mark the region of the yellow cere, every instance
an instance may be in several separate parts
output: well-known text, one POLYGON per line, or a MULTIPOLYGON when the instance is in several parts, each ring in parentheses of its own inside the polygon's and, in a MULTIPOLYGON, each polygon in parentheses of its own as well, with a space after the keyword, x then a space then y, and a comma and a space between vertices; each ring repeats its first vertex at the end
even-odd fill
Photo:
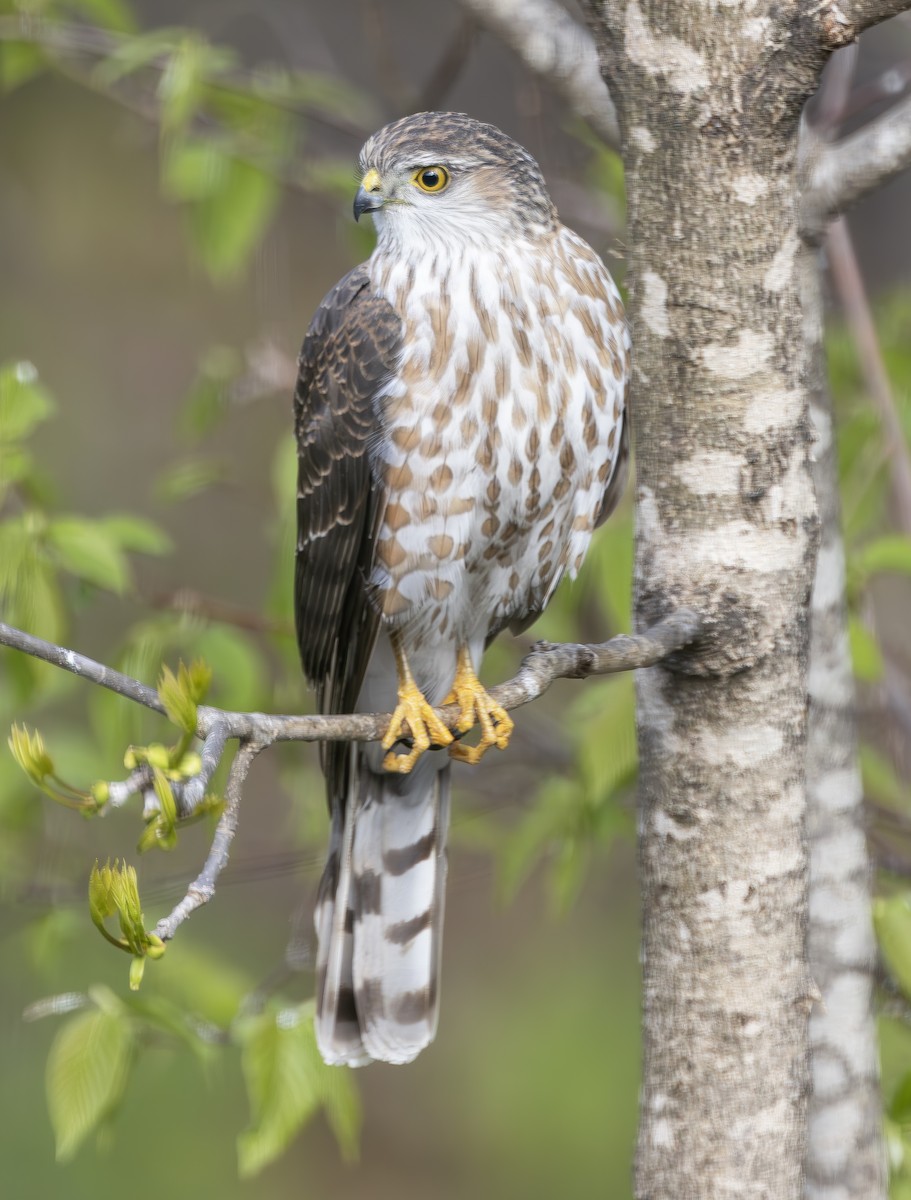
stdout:
POLYGON ((382 183, 379 172, 375 168, 371 168, 364 176, 361 182, 361 187, 368 192, 373 192, 381 189, 382 183))

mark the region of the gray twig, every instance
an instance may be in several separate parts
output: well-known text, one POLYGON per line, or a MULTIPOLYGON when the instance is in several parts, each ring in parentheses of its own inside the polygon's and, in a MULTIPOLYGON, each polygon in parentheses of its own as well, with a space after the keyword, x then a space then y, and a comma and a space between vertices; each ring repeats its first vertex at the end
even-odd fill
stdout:
MULTIPOLYGON (((241 742, 230 768, 225 803, 204 868, 171 913, 156 924, 156 935, 168 941, 189 916, 212 898, 219 875, 225 867, 236 828, 243 788, 251 762, 259 752, 276 741, 379 740, 389 724, 390 714, 355 714, 336 716, 290 716, 233 712, 201 706, 197 710, 197 734, 202 740, 200 772, 177 789, 181 815, 188 816, 197 808, 230 738, 241 742)), ((556 679, 588 677, 652 666, 693 642, 701 632, 703 619, 689 609, 673 613, 642 634, 616 637, 596 645, 537 643, 523 661, 516 677, 491 690, 494 698, 506 708, 515 708, 539 698, 556 679)), ((165 710, 154 690, 125 675, 81 655, 0 623, 0 643, 63 668, 163 714, 165 710)), ((454 704, 436 710, 448 727, 454 730, 460 712, 454 704)), ((120 788, 138 791, 146 777, 139 770, 120 788)), ((147 793, 147 808, 158 806, 154 792, 147 793)))
POLYGON ((228 734, 227 723, 216 721, 210 729, 200 750, 201 766, 200 771, 184 785, 179 794, 179 802, 182 814, 187 817, 197 808, 204 798, 206 790, 223 756, 228 734))
POLYGON ((232 764, 226 788, 225 806, 216 828, 211 847, 202 871, 187 890, 186 894, 169 915, 158 922, 155 929, 156 935, 165 941, 170 940, 180 925, 198 908, 209 902, 213 896, 218 878, 227 863, 231 844, 236 832, 243 786, 253 760, 263 747, 253 742, 242 742, 232 764))
POLYGON ((547 82, 609 145, 617 147, 621 139, 615 107, 601 75, 597 49, 592 35, 554 0, 461 0, 462 6, 484 26, 509 46, 532 72, 547 82))
POLYGON ((61 668, 115 692, 163 715, 165 711, 156 690, 126 675, 74 651, 46 641, 4 623, 0 621, 0 643, 61 668))
MULTIPOLYGON (((846 219, 842 216, 832 223, 827 238, 828 255, 832 278, 856 346, 866 387, 881 420, 889 454, 891 487, 897 520, 903 532, 911 533, 911 460, 880 347, 873 319, 846 219)), ((907 118, 911 126, 911 106, 907 118)))
POLYGON ((856 132, 836 142, 826 143, 809 130, 802 130, 801 147, 802 169, 801 232, 809 241, 818 241, 832 217, 843 211, 911 165, 911 96, 907 96, 856 132))
MULTIPOLYGON (((702 630, 702 619, 690 609, 680 609, 641 634, 615 637, 604 643, 590 645, 538 643, 522 663, 516 677, 490 690, 493 697, 507 709, 517 708, 538 698, 558 678, 583 678, 651 666, 694 641, 702 630)), ((196 735, 204 740, 204 762, 220 754, 226 739, 254 742, 260 749, 279 741, 376 741, 383 737, 391 714, 359 714, 304 716, 229 711, 209 706, 198 706, 196 735)), ((75 652, 39 639, 0 622, 0 645, 6 645, 70 671, 163 714, 164 709, 154 689, 75 652)), ((455 704, 436 710, 448 728, 455 729, 459 711, 455 704)))

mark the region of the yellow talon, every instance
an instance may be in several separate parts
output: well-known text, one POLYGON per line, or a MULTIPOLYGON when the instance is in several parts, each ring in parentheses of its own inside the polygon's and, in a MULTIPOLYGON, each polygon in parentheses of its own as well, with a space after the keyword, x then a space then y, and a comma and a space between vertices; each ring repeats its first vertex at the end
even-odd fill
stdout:
POLYGON ((505 709, 494 701, 478 679, 473 667, 468 648, 463 646, 459 651, 456 675, 450 692, 443 704, 459 704, 460 712, 457 727, 460 732, 467 732, 477 722, 481 727, 481 738, 476 746, 468 746, 461 743, 450 746, 449 753, 454 760, 476 764, 488 749, 495 745, 498 749, 505 749, 514 728, 514 723, 505 709))
POLYGON ((383 768, 387 771, 405 774, 410 772, 421 755, 432 745, 447 746, 453 741, 452 733, 437 715, 417 685, 410 671, 399 636, 394 634, 391 639, 398 673, 398 702, 381 744, 388 752, 383 761, 383 768), (412 741, 412 750, 406 754, 394 754, 391 749, 396 742, 407 737, 412 741))

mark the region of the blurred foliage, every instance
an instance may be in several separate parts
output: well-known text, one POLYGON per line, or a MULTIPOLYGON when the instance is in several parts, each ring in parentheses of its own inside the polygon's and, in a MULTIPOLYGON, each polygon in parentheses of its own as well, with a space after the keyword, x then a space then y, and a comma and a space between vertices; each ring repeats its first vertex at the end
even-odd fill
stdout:
MULTIPOLYGON (((850 646, 860 697, 881 710, 885 702, 887 673, 897 674, 906 685, 908 665, 877 621, 876 593, 885 586, 898 589, 894 602, 908 610, 911 572, 911 537, 895 528, 889 504, 889 456, 911 452, 911 293, 903 292, 887 297, 878 305, 875 315, 880 347, 905 438, 903 446, 891 446, 866 389, 851 332, 834 322, 828 337, 829 374, 836 409, 839 465, 845 545, 850 646)), ((874 917, 877 940, 893 993, 887 1006, 890 1016, 882 1021, 884 1092, 887 1103, 886 1128, 893 1200, 911 1199, 911 1039, 900 1032, 904 1026, 911 1035, 911 891, 895 879, 885 882, 889 893, 875 901, 874 917)), ((902 828, 911 821, 908 763, 896 754, 891 715, 882 720, 862 723, 860 755, 864 792, 876 825, 885 817, 890 821, 886 834, 898 861, 908 834, 902 828)))

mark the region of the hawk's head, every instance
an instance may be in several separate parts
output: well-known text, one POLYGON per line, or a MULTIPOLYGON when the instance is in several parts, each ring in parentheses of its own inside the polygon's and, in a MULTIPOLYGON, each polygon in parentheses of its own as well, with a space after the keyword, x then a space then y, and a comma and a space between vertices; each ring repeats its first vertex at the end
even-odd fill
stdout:
POLYGON ((512 236, 537 236, 554 228, 557 216, 537 162, 523 147, 493 126, 459 113, 429 113, 414 114, 388 125, 369 137, 359 157, 361 181, 354 203, 355 218, 366 212, 373 213, 380 239, 408 244, 415 238, 425 241, 496 239, 512 236))

